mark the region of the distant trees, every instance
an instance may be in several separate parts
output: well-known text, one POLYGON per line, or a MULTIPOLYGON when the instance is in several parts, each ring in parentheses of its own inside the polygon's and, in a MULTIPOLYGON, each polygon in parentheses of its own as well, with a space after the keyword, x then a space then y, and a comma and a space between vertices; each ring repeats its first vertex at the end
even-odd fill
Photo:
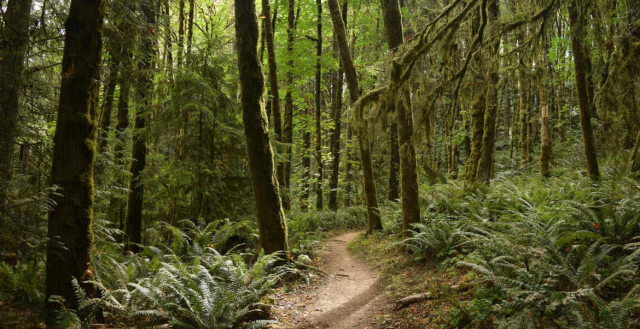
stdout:
POLYGON ((25 62, 25 56, 28 49, 29 37, 29 17, 31 10, 32 0, 9 1, 4 14, 4 27, 0 31, 0 213, 7 200, 8 184, 11 179, 12 165, 15 144, 19 129, 17 125, 19 106, 23 77, 23 70, 25 62))

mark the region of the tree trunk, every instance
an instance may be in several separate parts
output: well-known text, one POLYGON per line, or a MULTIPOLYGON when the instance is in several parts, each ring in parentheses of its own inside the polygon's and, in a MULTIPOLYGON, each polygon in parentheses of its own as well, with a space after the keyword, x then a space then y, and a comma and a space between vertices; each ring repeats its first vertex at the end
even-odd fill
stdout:
POLYGON ((398 134, 397 117, 396 120, 391 122, 389 125, 389 137, 390 151, 389 168, 388 191, 388 200, 393 201, 398 201, 400 197, 400 184, 398 175, 400 168, 400 154, 398 142, 398 134))
POLYGON ((186 50, 187 63, 191 63, 191 58, 190 58, 192 50, 193 34, 194 17, 195 11, 194 5, 195 0, 189 0, 189 10, 187 39, 187 52, 186 50))
POLYGON ((1 210, 7 201, 8 183, 11 179, 12 163, 18 129, 17 124, 19 106, 19 98, 22 86, 22 73, 29 41, 29 18, 32 0, 19 0, 9 2, 3 17, 5 24, 11 27, 3 30, 0 36, 0 208, 1 210))
MULTIPOLYGON (((550 164, 552 149, 551 132, 550 119, 549 121, 547 100, 545 86, 545 81, 543 61, 544 54, 539 59, 540 66, 538 67, 539 71, 538 78, 538 85, 540 101, 541 113, 541 150, 540 157, 541 175, 544 177, 550 177, 550 164)), ((546 52, 542 51, 545 55, 546 52)))
MULTIPOLYGON (((334 98, 332 103, 334 126, 331 139, 332 155, 333 160, 332 165, 333 166, 330 181, 329 209, 336 211, 338 208, 338 188, 339 176, 340 158, 342 110, 343 94, 343 88, 344 82, 343 80, 344 72, 341 60, 339 58, 339 48, 336 37, 334 36, 333 48, 334 56, 338 61, 338 70, 335 75, 333 88, 334 94, 334 98)), ((346 19, 347 5, 346 0, 343 4, 342 15, 346 28, 347 21, 346 19)))
MULTIPOLYGON (((123 152, 126 141, 125 133, 129 126, 129 101, 131 86, 132 54, 125 48, 123 48, 122 57, 122 71, 120 77, 120 93, 117 108, 117 120, 115 130, 115 136, 118 141, 114 149, 114 156, 116 165, 123 169, 125 165, 124 156, 123 152)), ((126 209, 126 203, 112 196, 111 201, 114 222, 118 223, 118 228, 124 232, 125 213, 126 209)), ((118 186, 124 188, 125 180, 118 177, 118 186)))
MULTIPOLYGON (((400 83, 401 75, 401 70, 396 63, 392 62, 390 87, 389 94, 396 100, 392 103, 395 108, 397 122, 398 136, 397 141, 399 153, 401 179, 401 192, 403 216, 403 229, 405 235, 409 235, 413 224, 420 222, 420 216, 415 147, 413 139, 413 117, 409 87, 400 83)), ((390 49, 395 53, 403 43, 403 33, 402 18, 398 0, 383 0, 383 9, 387 40, 390 49)))
POLYGON ((114 47, 111 52, 109 75, 107 81, 103 106, 101 112, 101 133, 98 150, 99 153, 103 152, 107 144, 107 140, 111 125, 111 117, 114 99, 114 95, 117 84, 120 64, 120 51, 119 47, 114 47))
MULTIPOLYGON (((278 142, 282 142, 282 133, 281 112, 279 94, 278 78, 277 73, 276 58, 274 42, 274 37, 269 0, 262 0, 264 19, 263 17, 269 70, 270 98, 271 107, 273 114, 273 124, 275 137, 278 142)), ((284 163, 279 163, 277 167, 277 179, 281 187, 284 180, 284 163)))
POLYGON ((185 0, 179 0, 179 5, 178 28, 178 48, 177 61, 178 67, 182 66, 184 54, 184 42, 185 24, 184 20, 185 16, 185 0))
MULTIPOLYGON (((378 207, 377 193, 371 159, 370 141, 368 135, 368 125, 366 119, 359 123, 357 130, 363 175, 369 225, 368 230, 369 233, 382 229, 382 225, 378 207)), ((350 104, 353 105, 360 96, 360 92, 355 68, 348 45, 347 40, 344 22, 342 19, 339 6, 337 0, 328 0, 331 17, 338 42, 340 54, 344 69, 350 96, 350 104)))
POLYGON ((482 149, 482 141, 484 133, 483 131, 484 127, 484 107, 486 102, 484 92, 480 91, 476 91, 477 95, 472 105, 471 112, 471 124, 472 128, 471 137, 471 151, 470 156, 467 161, 466 170, 466 180, 470 182, 476 181, 477 177, 478 165, 480 160, 482 149))
POLYGON ((587 165, 588 174, 592 180, 598 180, 600 176, 596 154, 595 141, 591 120, 589 97, 587 88, 586 63, 590 59, 585 57, 583 42, 583 38, 584 16, 579 12, 585 8, 579 8, 576 0, 571 0, 569 4, 569 19, 571 34, 571 40, 574 62, 574 66, 576 81, 576 88, 580 113, 580 120, 587 165))
POLYGON ((316 210, 322 210, 323 206, 322 181, 323 183, 323 165, 321 147, 322 149, 322 131, 321 123, 322 119, 321 104, 321 66, 322 44, 322 4, 321 0, 316 0, 317 10, 317 36, 316 55, 315 92, 315 106, 316 126, 315 136, 316 134, 315 156, 318 166, 317 187, 316 191, 317 195, 316 206, 316 210))
POLYGON ((247 147, 248 159, 253 191, 256 203, 257 215, 261 246, 267 254, 278 252, 283 252, 287 258, 288 246, 286 222, 279 195, 279 190, 274 165, 273 154, 269 140, 268 120, 264 108, 264 101, 263 97, 265 89, 264 78, 258 54, 258 43, 259 31, 255 5, 255 0, 235 0, 235 14, 236 22, 243 22, 235 25, 238 55, 238 61, 243 119, 247 147))
POLYGON ((295 20, 295 0, 288 0, 287 33, 287 51, 289 56, 288 67, 286 76, 287 80, 287 88, 285 97, 284 114, 284 122, 283 141, 286 145, 285 154, 286 159, 284 163, 284 182, 280 184, 287 190, 285 191, 280 191, 284 210, 290 210, 291 206, 291 199, 290 184, 292 165, 293 121, 293 104, 292 91, 294 87, 294 82, 293 71, 294 67, 293 58, 293 51, 295 20))
MULTIPOLYGON (((52 163, 51 184, 60 187, 60 193, 50 195, 56 206, 49 213, 46 276, 46 302, 55 295, 64 297, 66 307, 77 308, 78 302, 74 294, 71 282, 73 278, 81 282, 94 279, 91 268, 91 250, 93 239, 91 228, 94 196, 93 173, 97 132, 97 117, 99 113, 99 88, 102 47, 102 30, 104 10, 104 3, 100 0, 72 0, 65 26, 66 31, 62 67, 62 75, 52 163)), ((53 303, 48 303, 51 322, 54 317, 53 311, 60 306, 53 303)), ((83 284, 89 296, 95 295, 96 289, 91 285, 83 284)))
POLYGON ((481 156, 479 160, 476 176, 478 180, 487 184, 490 183, 496 133, 496 126, 498 107, 498 92, 497 88, 499 83, 499 49, 500 43, 499 32, 499 4, 498 0, 490 0, 487 7, 489 31, 489 37, 492 41, 489 47, 489 51, 485 58, 489 73, 489 80, 486 85, 486 98, 481 156))
MULTIPOLYGON (((134 125, 134 131, 132 151, 132 157, 133 161, 130 168, 130 173, 131 177, 129 185, 128 205, 127 208, 124 228, 125 238, 125 250, 136 253, 141 251, 142 215, 144 196, 144 185, 142 181, 142 174, 146 166, 146 159, 147 151, 145 134, 146 122, 146 118, 152 104, 153 75, 152 73, 155 50, 154 46, 155 42, 153 33, 144 34, 141 49, 141 59, 139 63, 140 76, 139 83, 137 87, 138 96, 142 103, 137 108, 134 125)), ((155 27, 155 9, 149 4, 143 4, 141 8, 147 24, 152 27, 155 27)))

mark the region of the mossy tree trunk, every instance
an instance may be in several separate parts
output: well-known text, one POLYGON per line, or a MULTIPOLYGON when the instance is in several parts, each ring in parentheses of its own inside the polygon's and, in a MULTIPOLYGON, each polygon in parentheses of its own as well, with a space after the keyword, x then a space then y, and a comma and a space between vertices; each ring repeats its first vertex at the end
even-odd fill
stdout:
MULTIPOLYGON (((104 3, 100 0, 72 0, 65 26, 66 31, 62 65, 62 75, 52 163, 51 184, 60 187, 59 192, 51 195, 56 207, 49 212, 46 275, 46 300, 55 295, 64 297, 66 306, 74 308, 78 307, 72 286, 73 277, 80 282, 93 279, 91 267, 91 250, 93 239, 91 228, 93 213, 94 190, 93 177, 99 109, 100 70, 102 50, 102 30, 104 11, 104 3)), ((93 295, 96 290, 91 285, 83 284, 89 295, 93 295)), ((49 310, 55 310, 60 306, 53 303, 48 303, 49 310)))
MULTIPOLYGON (((264 31, 266 42, 266 46, 268 62, 269 75, 270 95, 269 101, 271 105, 271 109, 273 116, 273 124, 275 137, 278 142, 282 142, 282 125, 278 78, 274 40, 274 32, 269 0, 262 0, 263 19, 264 25, 264 31)), ((280 162, 277 166, 277 178, 279 183, 283 188, 284 176, 284 163, 280 162)))
POLYGON ((286 222, 279 195, 278 183, 274 166, 273 153, 270 143, 268 121, 264 106, 264 94, 265 88, 263 72, 258 55, 258 45, 259 31, 255 5, 255 0, 235 0, 235 21, 244 23, 235 25, 237 45, 241 96, 242 115, 247 146, 248 159, 253 191, 256 203, 258 224, 261 245, 266 253, 282 252, 286 255, 288 251, 287 231, 286 222))
MULTIPOLYGON (((391 80, 389 94, 394 101, 390 103, 395 109, 398 134, 396 142, 399 148, 401 194, 403 217, 403 228, 405 235, 409 235, 413 224, 420 222, 419 194, 418 187, 416 157, 415 147, 413 139, 413 117, 409 87, 400 82, 402 72, 396 63, 392 61, 391 74, 391 80)), ((403 43, 403 34, 402 17, 398 0, 383 0, 383 11, 387 40, 390 49, 395 53, 403 43)))
POLYGON ((496 126, 498 107, 498 99, 499 69, 500 64, 499 51, 500 44, 499 29, 499 0, 490 0, 487 5, 488 27, 489 34, 488 37, 490 41, 489 48, 485 57, 488 71, 488 80, 486 86, 486 99, 484 115, 482 143, 481 155, 478 164, 476 178, 480 181, 488 184, 491 178, 494 158, 494 148, 496 136, 496 126))
POLYGON ((0 34, 0 210, 6 202, 7 198, 8 183, 11 179, 12 163, 17 133, 18 106, 22 83, 22 73, 29 41, 29 18, 32 0, 9 1, 3 19, 6 26, 0 34))
POLYGON ((286 76, 287 82, 287 88, 285 96, 284 113, 284 118, 283 141, 286 145, 285 148, 285 161, 283 166, 284 174, 284 182, 280 183, 287 191, 281 191, 281 197, 284 209, 288 211, 291 207, 290 188, 292 165, 293 121, 293 100, 292 93, 294 86, 294 79, 293 72, 294 68, 293 55, 295 20, 295 0, 288 0, 287 33, 287 50, 289 58, 286 76))
POLYGON ((538 76, 538 82, 539 100, 541 111, 541 140, 540 163, 540 172, 543 177, 550 177, 550 166, 552 149, 551 130, 550 121, 548 113, 548 108, 545 84, 545 65, 543 65, 543 59, 545 51, 540 57, 539 64, 541 65, 536 67, 539 69, 538 76))
POLYGON ((600 176, 596 152, 595 140, 591 120, 591 116, 589 96, 587 80, 587 70, 586 63, 590 60, 585 55, 583 42, 585 14, 581 12, 587 9, 579 6, 576 0, 571 0, 569 4, 569 19, 574 66, 581 127, 585 153, 586 157, 588 174, 592 180, 599 180, 600 176))
MULTIPOLYGON (((371 159, 371 148, 368 133, 368 125, 365 117, 356 128, 362 168, 366 203, 367 203, 368 223, 369 221, 368 232, 371 233, 374 231, 382 229, 382 225, 379 211, 376 187, 371 159)), ((350 104, 353 105, 358 99, 360 95, 356 71, 347 41, 345 27, 337 0, 328 0, 329 9, 334 28, 334 32, 336 35, 340 52, 340 56, 345 72, 350 98, 350 104)))
POLYGON ((125 237, 125 250, 136 253, 141 251, 142 233, 142 216, 144 197, 144 184, 142 180, 146 164, 147 147, 146 142, 146 120, 152 103, 153 77, 153 62, 155 55, 155 36, 152 31, 155 27, 155 7, 149 3, 142 3, 141 7, 146 23, 146 33, 143 37, 141 48, 141 58, 138 64, 140 75, 139 83, 136 87, 138 97, 141 101, 136 112, 134 124, 134 132, 132 150, 132 162, 130 168, 130 175, 129 192, 124 229, 125 237))

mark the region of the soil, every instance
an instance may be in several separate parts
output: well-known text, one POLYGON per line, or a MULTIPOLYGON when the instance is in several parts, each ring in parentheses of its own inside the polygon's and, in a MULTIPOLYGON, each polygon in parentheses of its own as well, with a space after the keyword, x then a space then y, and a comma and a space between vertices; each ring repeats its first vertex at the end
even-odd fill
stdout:
POLYGON ((274 296, 276 300, 274 307, 278 318, 285 328, 334 328, 338 329, 349 328, 371 328, 376 322, 375 312, 380 310, 386 305, 386 300, 379 283, 379 275, 364 262, 350 253, 347 247, 349 242, 356 238, 359 232, 351 232, 337 236, 326 241, 317 266, 326 273, 324 279, 312 286, 301 286, 288 293, 279 293, 274 296))

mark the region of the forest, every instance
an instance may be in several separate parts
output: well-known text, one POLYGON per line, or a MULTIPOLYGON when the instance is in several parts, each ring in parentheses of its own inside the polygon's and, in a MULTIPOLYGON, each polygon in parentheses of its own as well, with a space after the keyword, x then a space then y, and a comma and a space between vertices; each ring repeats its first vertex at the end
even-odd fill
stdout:
POLYGON ((640 328, 640 0, 0 0, 0 328, 181 328, 640 328))

